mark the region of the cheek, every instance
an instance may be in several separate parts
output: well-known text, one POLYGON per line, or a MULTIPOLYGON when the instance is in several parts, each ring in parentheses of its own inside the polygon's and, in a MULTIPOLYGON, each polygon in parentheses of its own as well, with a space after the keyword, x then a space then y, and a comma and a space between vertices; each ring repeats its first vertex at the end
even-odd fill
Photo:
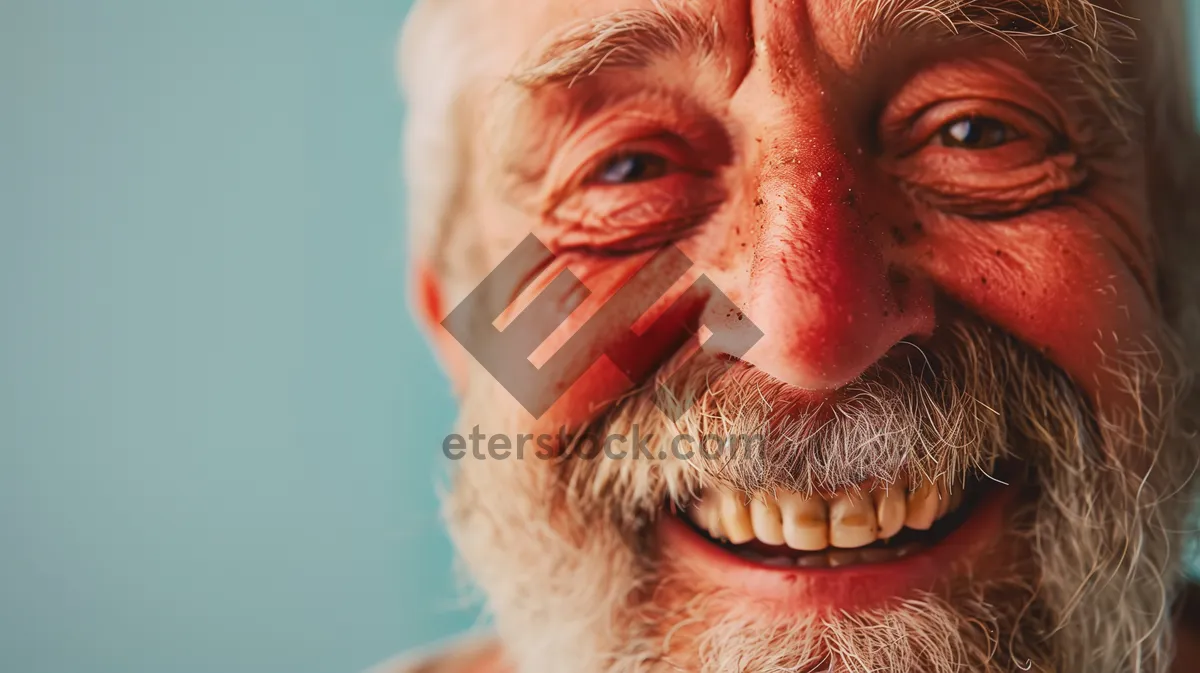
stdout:
POLYGON ((518 412, 522 427, 532 432, 557 435, 562 428, 572 429, 590 420, 609 403, 628 391, 633 382, 609 355, 633 348, 638 359, 657 366, 680 348, 690 332, 689 324, 696 320, 703 305, 691 306, 681 299, 700 274, 688 261, 679 267, 654 266, 663 262, 650 252, 616 259, 583 259, 567 254, 553 264, 513 302, 495 323, 500 330, 508 329, 516 322, 534 320, 543 323, 536 331, 549 333, 528 356, 530 361, 543 372, 558 370, 553 361, 566 358, 577 365, 569 374, 559 377, 547 376, 535 383, 558 397, 546 412, 536 417, 523 409, 518 412), (567 269, 579 279, 579 284, 554 283, 554 277, 567 269))
POLYGON ((1038 350, 1068 374, 1099 403, 1108 404, 1121 400, 1125 382, 1111 371, 1127 364, 1124 360, 1145 351, 1157 338, 1154 306, 1127 259, 1099 233, 1095 222, 1082 222, 1053 208, 1025 216, 1018 222, 991 223, 927 216, 921 240, 909 251, 911 263, 921 268, 948 296, 1038 350))

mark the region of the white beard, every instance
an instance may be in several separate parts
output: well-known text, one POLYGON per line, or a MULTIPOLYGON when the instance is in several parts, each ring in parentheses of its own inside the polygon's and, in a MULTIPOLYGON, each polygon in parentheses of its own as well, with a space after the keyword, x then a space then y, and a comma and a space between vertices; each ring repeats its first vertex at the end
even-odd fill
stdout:
MULTIPOLYGON (((1157 388, 1131 418, 1097 418, 1063 375, 1010 340, 981 330, 959 329, 959 347, 946 364, 957 366, 956 383, 928 396, 943 413, 918 409, 911 423, 953 423, 955 427, 914 428, 928 438, 966 432, 978 448, 963 450, 964 443, 914 444, 913 435, 895 435, 893 445, 872 447, 882 474, 902 466, 969 472, 986 468, 1010 450, 1028 467, 1040 496, 1023 508, 1002 544, 1026 544, 1033 562, 1002 577, 960 577, 944 595, 916 594, 889 608, 836 616, 763 617, 747 610, 746 598, 717 592, 700 593, 656 554, 650 527, 668 500, 682 501, 715 481, 749 491, 777 485, 805 488, 844 476, 859 478, 869 463, 846 464, 859 455, 826 446, 799 477, 770 467, 788 447, 720 469, 679 460, 464 460, 446 506, 452 536, 477 584, 483 589, 509 659, 524 673, 654 673, 670 671, 907 671, 927 673, 958 671, 1165 671, 1170 665, 1172 646, 1169 611, 1179 584, 1179 553, 1189 499, 1184 486, 1197 463, 1192 442, 1181 438, 1174 390, 1149 362, 1126 364, 1128 381, 1142 391, 1149 382, 1157 388), (954 416, 965 395, 1002 413, 954 416)), ((692 431, 724 433, 757 413, 759 423, 771 414, 749 401, 763 398, 761 376, 726 389, 720 415, 689 412, 679 423, 692 431)), ((637 395, 596 421, 607 430, 662 426, 667 423, 647 395, 637 395)), ((516 424, 487 413, 460 419, 460 427, 517 434, 516 424)), ((879 401, 845 422, 870 425, 873 415, 902 407, 902 397, 881 395, 879 401)), ((468 396, 463 409, 485 410, 503 393, 481 387, 468 396)), ((700 396, 700 410, 713 395, 700 371, 680 397, 700 396)), ((844 427, 831 437, 852 436, 856 428, 844 427)))

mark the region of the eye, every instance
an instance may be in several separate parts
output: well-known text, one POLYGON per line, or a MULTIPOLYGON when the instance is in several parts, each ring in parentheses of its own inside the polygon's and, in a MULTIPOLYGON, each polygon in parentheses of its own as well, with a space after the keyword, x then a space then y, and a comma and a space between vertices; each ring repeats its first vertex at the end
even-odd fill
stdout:
POLYGON ((950 121, 939 129, 938 136, 941 146, 972 150, 990 149, 1016 140, 1021 136, 1014 128, 997 119, 983 116, 967 116, 950 121))
POLYGON ((587 181, 588 183, 606 185, 617 185, 634 183, 652 180, 663 177, 669 173, 672 166, 670 161, 661 155, 648 152, 632 152, 619 154, 608 159, 597 169, 587 181))

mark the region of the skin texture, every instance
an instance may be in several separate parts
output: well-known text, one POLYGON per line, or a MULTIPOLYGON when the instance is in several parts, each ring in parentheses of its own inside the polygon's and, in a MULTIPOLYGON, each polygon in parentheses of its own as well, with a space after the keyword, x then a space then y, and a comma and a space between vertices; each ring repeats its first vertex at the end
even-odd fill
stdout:
MULTIPOLYGON (((1139 163, 1124 156, 1132 147, 1094 147, 1107 139, 1072 128, 1072 120, 1089 111, 1083 82, 1063 82, 1062 66, 1050 58, 1025 60, 996 38, 966 47, 898 46, 916 64, 949 50, 954 61, 896 70, 893 50, 872 60, 852 45, 866 25, 841 2, 722 4, 695 12, 719 15, 725 40, 718 53, 706 58, 684 53, 631 69, 550 85, 528 97, 503 85, 489 97, 519 100, 501 151, 492 137, 478 137, 479 252, 490 269, 530 230, 559 256, 540 278, 568 267, 591 289, 593 303, 603 303, 648 257, 648 252, 613 255, 610 251, 673 241, 729 296, 766 334, 744 359, 784 382, 815 391, 832 391, 860 374, 902 340, 928 335, 938 325, 934 297, 947 297, 1045 352, 1093 395, 1109 394, 1100 367, 1105 356, 1144 345, 1156 302, 1146 282, 1153 272, 1139 163), (1022 139, 982 152, 941 147, 927 137, 956 116, 985 114, 1010 126, 1022 139), (587 174, 621 151, 656 153, 678 163, 664 179, 619 186, 587 185, 587 174), (1048 157, 1046 145, 1066 142, 1068 149, 1048 157), (751 41, 742 34, 751 23, 760 36, 751 41)), ((522 5, 505 13, 513 28, 498 63, 519 64, 527 48, 575 21, 629 8, 652 9, 652 3, 583 2, 522 5)), ((582 380, 545 420, 548 428, 586 416, 594 400, 612 398, 630 385, 615 371, 582 380)), ((552 353, 587 317, 583 311, 542 346, 552 353)), ((682 286, 661 297, 652 315, 675 301, 682 286)), ((470 356, 446 343, 444 356, 453 362, 470 356)))
MULTIPOLYGON (((634 329, 653 323, 703 274, 736 304, 764 335, 739 361, 791 389, 790 400, 828 401, 883 360, 918 358, 944 328, 967 315, 1004 333, 1060 370, 1099 414, 1137 413, 1147 401, 1127 388, 1134 355, 1160 349, 1164 340, 1138 121, 1115 114, 1108 93, 1080 73, 1097 55, 1062 56, 1060 41, 1040 36, 1012 41, 964 26, 954 34, 936 20, 890 29, 870 3, 823 0, 660 3, 614 0, 492 2, 478 8, 493 19, 487 68, 470 86, 467 109, 470 166, 462 208, 471 227, 446 240, 470 254, 476 271, 494 268, 530 232, 554 253, 511 279, 491 297, 503 330, 565 269, 575 274, 591 294, 557 296, 546 325, 558 325, 530 359, 542 365, 664 245, 673 244, 695 265, 656 301, 634 329), (591 20, 637 10, 709 28, 636 53, 630 50, 574 70, 560 61, 579 42, 548 44, 591 20), (954 124, 966 120, 991 139, 955 143, 954 124)), ((487 397, 489 418, 504 418, 502 427, 537 433, 585 424, 637 384, 600 358, 538 419, 496 388, 439 324, 471 283, 426 261, 418 265, 418 305, 460 395, 487 397)), ((1015 559, 983 549, 970 567, 976 578, 1005 577, 1015 559)), ((707 587, 708 578, 682 558, 664 563, 668 571, 707 587)), ((660 364, 676 356, 678 342, 663 340, 643 355, 660 364)), ((714 325, 728 318, 697 302, 689 321, 714 325)), ((554 480, 547 462, 530 461, 504 470, 542 471, 554 480)), ((579 352, 589 362, 609 347, 599 339, 579 352)), ((503 670, 499 652, 488 655, 477 670, 503 670)), ((788 605, 799 616, 811 608, 788 605)))

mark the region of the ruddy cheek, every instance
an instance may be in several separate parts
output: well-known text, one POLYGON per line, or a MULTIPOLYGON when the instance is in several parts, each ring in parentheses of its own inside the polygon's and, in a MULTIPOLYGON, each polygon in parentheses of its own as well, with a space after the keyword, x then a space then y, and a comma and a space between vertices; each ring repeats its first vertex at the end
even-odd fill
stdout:
POLYGON ((1157 337, 1153 306, 1135 276, 1112 246, 1079 223, 1062 221, 1062 217, 1049 210, 1025 217, 1019 224, 986 224, 958 221, 930 227, 919 254, 921 266, 950 297, 1044 354, 1103 405, 1125 403, 1124 380, 1114 371, 1127 370, 1136 354, 1145 353, 1157 337))
POLYGON ((529 288, 496 325, 502 330, 525 320, 543 321, 537 331, 550 334, 528 353, 513 353, 511 357, 525 357, 540 370, 537 382, 526 382, 553 403, 541 414, 526 408, 520 412, 521 424, 532 432, 557 436, 561 429, 579 428, 640 381, 632 380, 625 369, 632 361, 659 364, 670 358, 692 334, 703 305, 690 306, 682 297, 700 273, 683 257, 673 261, 651 252, 616 260, 584 260, 569 266, 580 283, 543 281, 529 288))

